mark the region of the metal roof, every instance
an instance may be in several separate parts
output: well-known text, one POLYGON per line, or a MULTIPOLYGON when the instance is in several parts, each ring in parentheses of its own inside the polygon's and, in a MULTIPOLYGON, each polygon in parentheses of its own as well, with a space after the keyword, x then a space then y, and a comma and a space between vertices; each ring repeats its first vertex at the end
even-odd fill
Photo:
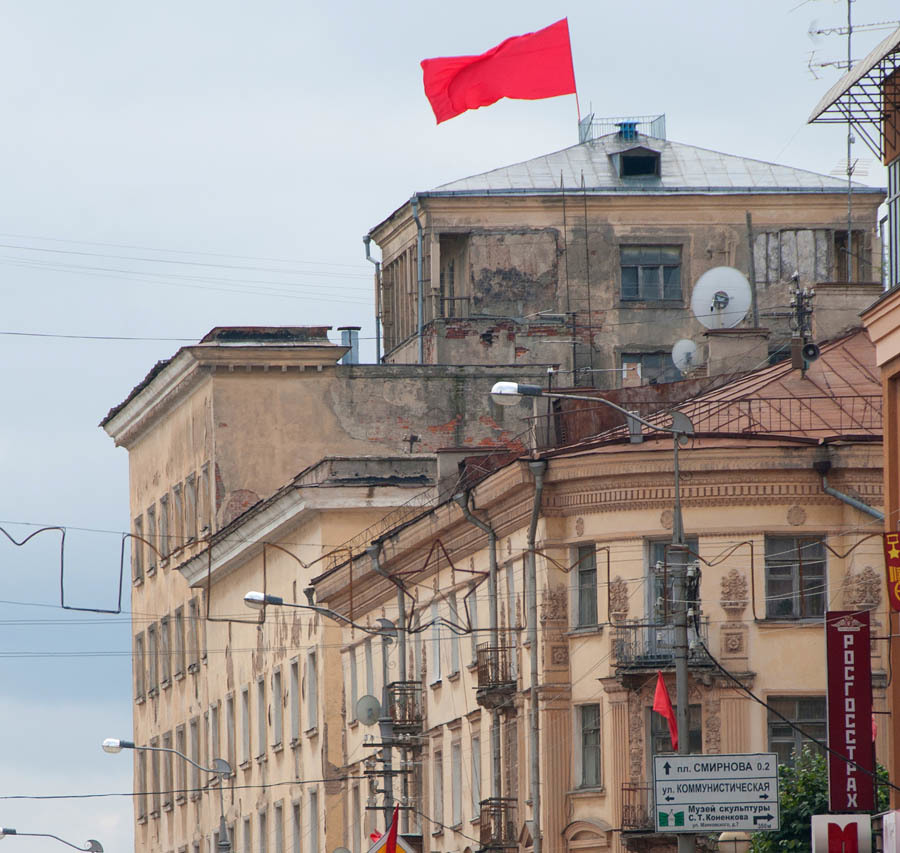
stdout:
POLYGON ((849 119, 858 130, 868 146, 882 160, 884 155, 882 122, 885 117, 883 84, 886 78, 900 67, 900 27, 889 35, 833 85, 817 105, 811 114, 808 123, 819 122, 845 122, 849 119))
MULTIPOLYGON (((639 134, 633 139, 625 140, 617 132, 553 153, 444 184, 422 196, 540 193, 561 192, 560 181, 568 191, 581 191, 583 178, 585 190, 595 194, 618 193, 632 194, 675 193, 736 194, 771 192, 785 193, 832 192, 846 191, 846 180, 805 170, 723 153, 639 134), (635 148, 647 148, 660 153, 660 175, 656 177, 620 177, 615 164, 616 155, 635 148)), ((853 184, 859 192, 882 192, 879 189, 853 184)))

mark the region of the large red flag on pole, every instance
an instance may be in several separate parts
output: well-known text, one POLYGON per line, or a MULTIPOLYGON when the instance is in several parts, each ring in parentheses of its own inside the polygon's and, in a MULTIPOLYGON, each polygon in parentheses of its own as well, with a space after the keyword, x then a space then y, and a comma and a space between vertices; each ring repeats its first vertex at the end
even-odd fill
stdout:
POLYGON ((397 841, 399 817, 399 805, 396 805, 395 807, 391 824, 387 834, 387 839, 385 849, 385 853, 397 853, 397 841))
POLYGON ((668 691, 665 684, 661 671, 658 671, 658 676, 652 709, 655 712, 659 713, 667 720, 673 749, 678 751, 678 737, 677 724, 675 715, 668 691))
POLYGON ((432 58, 421 61, 425 92, 439 124, 468 110, 492 104, 504 97, 531 100, 576 93, 576 89, 567 18, 535 32, 509 38, 481 55, 432 58))

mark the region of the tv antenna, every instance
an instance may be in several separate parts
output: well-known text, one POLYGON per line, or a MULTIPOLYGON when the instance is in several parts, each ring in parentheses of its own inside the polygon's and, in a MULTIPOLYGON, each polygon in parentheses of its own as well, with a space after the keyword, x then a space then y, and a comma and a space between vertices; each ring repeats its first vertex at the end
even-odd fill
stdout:
POLYGON ((723 329, 736 327, 744 318, 751 305, 752 298, 750 285, 746 277, 738 270, 732 267, 721 266, 709 270, 699 277, 693 289, 691 300, 691 308, 698 321, 708 329, 723 329))

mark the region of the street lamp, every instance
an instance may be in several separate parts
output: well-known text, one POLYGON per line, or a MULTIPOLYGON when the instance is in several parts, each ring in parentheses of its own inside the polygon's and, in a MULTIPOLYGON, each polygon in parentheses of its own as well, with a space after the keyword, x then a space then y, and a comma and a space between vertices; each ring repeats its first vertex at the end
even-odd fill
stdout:
POLYGON ((206 767, 194 761, 188 756, 173 748, 137 745, 132 741, 113 738, 105 738, 101 745, 104 751, 111 754, 119 753, 123 749, 167 753, 174 754, 200 770, 219 777, 220 820, 218 849, 223 853, 230 853, 231 849, 224 812, 224 780, 233 773, 230 764, 222 758, 213 758, 213 767, 206 767))
POLYGON ((385 637, 396 637, 397 629, 390 620, 384 619, 376 620, 381 627, 376 629, 356 623, 342 614, 329 608, 320 606, 313 603, 314 589, 310 587, 304 590, 310 603, 302 604, 285 601, 282 597, 255 591, 250 591, 244 595, 244 604, 252 609, 260 610, 267 605, 290 607, 300 609, 310 610, 346 624, 369 634, 385 637))
MULTIPOLYGON (((511 381, 499 381, 491 388, 491 398, 498 404, 508 406, 515 405, 523 398, 572 399, 594 403, 615 410, 624 416, 631 432, 637 423, 656 431, 673 435, 673 460, 674 488, 672 545, 675 556, 672 567, 675 633, 675 653, 678 754, 689 754, 688 680, 687 655, 688 645, 686 587, 686 547, 681 506, 679 460, 678 453, 680 445, 687 444, 695 429, 689 418, 681 412, 671 412, 672 426, 666 427, 652 423, 605 398, 545 391, 541 386, 516 383, 511 381)), ((695 837, 678 834, 678 853, 695 849, 695 837)), ((536 586, 531 584, 531 594, 536 595, 536 586)), ((537 839, 539 829, 534 832, 537 839)))
POLYGON ((54 839, 71 848, 89 853, 103 853, 104 849, 98 840, 92 839, 87 840, 84 847, 77 846, 53 834, 45 833, 38 833, 20 832, 13 828, 4 827, 0 829, 0 839, 10 836, 44 837, 54 839))

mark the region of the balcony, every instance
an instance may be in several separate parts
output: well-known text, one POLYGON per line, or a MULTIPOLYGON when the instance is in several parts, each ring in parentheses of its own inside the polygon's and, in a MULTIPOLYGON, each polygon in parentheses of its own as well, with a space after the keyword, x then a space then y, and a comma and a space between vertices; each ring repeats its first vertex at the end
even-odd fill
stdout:
POLYGON ((489 798, 480 802, 480 851, 497 850, 517 847, 516 819, 515 821, 516 803, 515 798, 489 798))
POLYGON ((492 708, 507 704, 510 696, 516 689, 516 680, 512 673, 510 660, 515 648, 507 646, 493 646, 489 644, 480 644, 476 651, 477 673, 477 684, 476 699, 482 707, 492 708))
MULTIPOLYGON (((627 621, 616 626, 613 640, 616 669, 619 675, 647 670, 665 669, 674 665, 675 655, 675 631, 672 625, 632 621, 627 621)), ((697 668, 705 668, 713 665, 702 646, 696 642, 699 637, 704 644, 708 644, 708 624, 701 622, 699 636, 694 626, 688 629, 688 665, 697 668)))
POLYGON ((393 722, 393 728, 396 733, 416 733, 421 732, 423 724, 422 682, 418 681, 397 681, 387 685, 387 695, 389 706, 389 714, 393 722))
POLYGON ((622 809, 621 824, 623 832, 643 832, 654 831, 655 825, 653 810, 653 791, 652 786, 632 783, 622 783, 622 809))

